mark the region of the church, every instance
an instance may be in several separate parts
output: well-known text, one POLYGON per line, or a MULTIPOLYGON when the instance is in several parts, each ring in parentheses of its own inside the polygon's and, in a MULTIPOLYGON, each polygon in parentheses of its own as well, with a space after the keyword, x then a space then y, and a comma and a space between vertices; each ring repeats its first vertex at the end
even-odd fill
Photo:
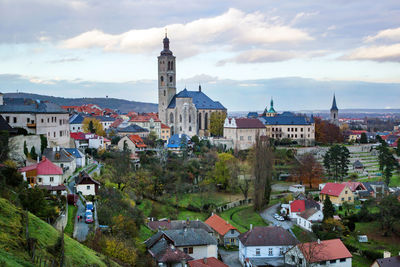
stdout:
POLYGON ((227 113, 227 109, 219 102, 213 100, 203 93, 200 85, 197 91, 190 91, 185 89, 176 94, 176 59, 169 47, 169 40, 166 34, 163 40, 163 49, 158 57, 158 115, 161 122, 167 125, 171 128, 171 135, 176 134, 185 134, 189 136, 209 136, 210 122, 212 112, 220 112, 227 113))

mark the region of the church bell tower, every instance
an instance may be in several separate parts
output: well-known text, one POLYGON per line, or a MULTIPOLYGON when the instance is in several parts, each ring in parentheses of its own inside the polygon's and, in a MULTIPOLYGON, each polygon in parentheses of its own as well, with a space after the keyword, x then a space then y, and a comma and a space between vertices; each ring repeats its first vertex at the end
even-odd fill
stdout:
POLYGON ((336 126, 340 126, 339 125, 338 110, 339 111, 336 104, 335 94, 334 93, 333 99, 332 106, 330 110, 330 122, 336 125, 336 126))
POLYGON ((163 49, 158 57, 158 109, 159 119, 165 124, 169 125, 167 115, 167 108, 172 99, 176 93, 176 60, 169 48, 169 41, 166 31, 163 41, 163 49))

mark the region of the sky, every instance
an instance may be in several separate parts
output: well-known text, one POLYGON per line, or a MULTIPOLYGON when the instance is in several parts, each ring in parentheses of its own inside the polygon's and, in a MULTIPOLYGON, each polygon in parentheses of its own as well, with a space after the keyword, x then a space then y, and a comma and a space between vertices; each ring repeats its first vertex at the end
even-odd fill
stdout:
POLYGON ((199 83, 207 95, 220 102, 231 111, 248 110, 263 110, 273 97, 277 110, 329 109, 335 92, 339 108, 400 108, 400 1, 383 1, 361 0, 314 1, 258 0, 237 1, 149 0, 0 0, 0 92, 18 91, 67 97, 112 97, 153 103, 157 102, 157 57, 162 49, 162 40, 167 29, 171 49, 177 60, 177 91, 184 89, 197 90, 199 83))

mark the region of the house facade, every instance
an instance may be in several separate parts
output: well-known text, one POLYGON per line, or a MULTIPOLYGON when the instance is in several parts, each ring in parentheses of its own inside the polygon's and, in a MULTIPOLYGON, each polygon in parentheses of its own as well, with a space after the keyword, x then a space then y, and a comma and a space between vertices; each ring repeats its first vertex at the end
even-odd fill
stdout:
POLYGON ((90 177, 86 172, 82 171, 76 178, 76 192, 81 192, 81 194, 85 196, 90 195, 95 196, 93 195, 97 195, 98 190, 100 186, 100 182, 97 181, 90 177))
POLYGON ((66 151, 75 157, 76 165, 77 168, 81 168, 86 166, 86 154, 79 150, 80 149, 74 148, 65 148, 66 151))
POLYGON ((132 154, 137 154, 135 153, 143 151, 145 150, 147 146, 144 143, 142 139, 139 135, 127 135, 120 139, 120 140, 118 143, 118 148, 121 152, 122 151, 126 148, 129 149, 132 154))
POLYGON ((340 206, 345 202, 347 202, 351 204, 354 203, 354 194, 351 190, 346 184, 332 183, 326 183, 320 193, 320 201, 323 202, 326 198, 328 195, 333 205, 340 206))
POLYGON ((0 94, 0 114, 12 128, 17 128, 16 127, 25 129, 29 134, 46 135, 50 147, 57 146, 69 146, 69 135, 70 131, 69 126, 69 114, 59 106, 53 103, 36 100, 19 98, 3 98, 3 94, 0 94))
POLYGON ((224 124, 224 138, 228 139, 233 140, 234 148, 240 150, 250 149, 254 144, 257 136, 266 136, 266 130, 264 124, 260 120, 252 118, 226 118, 224 124))
POLYGON ((150 132, 154 132, 159 140, 161 137, 161 122, 156 116, 144 115, 137 115, 132 117, 129 121, 130 124, 134 124, 146 129, 150 132))
POLYGON ((319 210, 315 208, 309 208, 311 209, 306 209, 306 210, 297 215, 296 222, 297 225, 306 230, 312 232, 312 227, 314 223, 317 223, 322 221, 324 217, 323 214, 322 210, 319 210))
POLYGON ((318 267, 327 266, 348 267, 352 267, 352 256, 346 247, 340 239, 331 239, 333 240, 328 240, 305 243, 299 244, 292 248, 286 253, 285 258, 285 263, 291 266, 297 266, 301 267, 312 266, 318 267))
POLYGON ((284 253, 299 242, 287 231, 281 227, 273 226, 269 226, 267 227, 255 227, 244 233, 239 236, 239 260, 242 265, 246 267, 263 266, 279 266, 284 264, 284 253))
POLYGON ((58 166, 63 170, 63 174, 64 180, 74 173, 76 169, 76 158, 70 153, 63 148, 61 148, 57 146, 58 147, 49 148, 45 148, 43 152, 43 155, 53 163, 58 166))
POLYGON ((168 125, 161 123, 161 139, 164 141, 168 141, 171 135, 170 128, 168 125))
POLYGON ((225 247, 230 246, 239 246, 239 242, 238 238, 240 234, 236 227, 233 226, 223 219, 214 213, 212 216, 208 218, 208 219, 204 222, 212 228, 214 232, 214 236, 218 241, 219 244, 225 246, 225 247))
POLYGON ((298 199, 289 203, 289 216, 292 220, 293 219, 297 220, 298 215, 307 210, 310 209, 322 210, 322 204, 319 203, 311 199, 298 199))

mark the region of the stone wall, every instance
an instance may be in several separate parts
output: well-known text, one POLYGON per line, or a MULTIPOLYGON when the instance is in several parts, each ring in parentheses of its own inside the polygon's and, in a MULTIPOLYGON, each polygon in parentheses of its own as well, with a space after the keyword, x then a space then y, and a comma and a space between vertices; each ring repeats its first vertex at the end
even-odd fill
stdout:
MULTIPOLYGON (((26 136, 20 135, 13 137, 9 138, 9 148, 10 150, 9 155, 10 159, 11 159, 18 162, 22 164, 26 159, 26 157, 24 153, 24 142, 26 142, 29 153, 31 149, 34 145, 36 153, 40 156, 41 154, 41 144, 40 135, 28 135, 26 136)), ((32 159, 35 160, 37 159, 32 159)))
POLYGON ((53 227, 60 231, 62 231, 66 227, 68 219, 68 201, 66 204, 66 208, 64 212, 62 212, 53 225, 53 227))

